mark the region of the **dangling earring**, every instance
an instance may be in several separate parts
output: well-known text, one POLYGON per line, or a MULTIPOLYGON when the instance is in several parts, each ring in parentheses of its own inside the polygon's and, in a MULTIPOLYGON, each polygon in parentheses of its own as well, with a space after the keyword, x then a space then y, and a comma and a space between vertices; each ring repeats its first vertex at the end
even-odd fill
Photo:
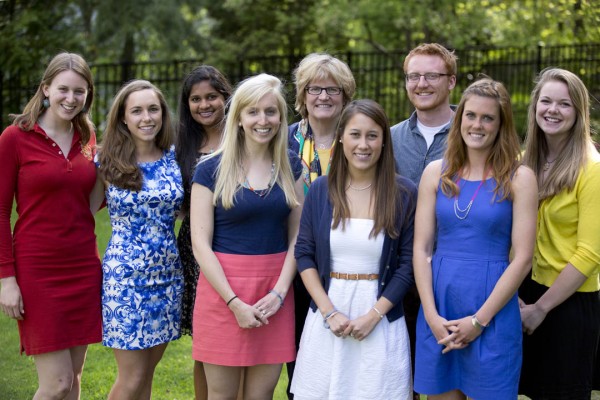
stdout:
POLYGON ((50 103, 48 97, 47 98, 46 96, 42 102, 43 107, 46 108, 46 109, 50 107, 50 103))

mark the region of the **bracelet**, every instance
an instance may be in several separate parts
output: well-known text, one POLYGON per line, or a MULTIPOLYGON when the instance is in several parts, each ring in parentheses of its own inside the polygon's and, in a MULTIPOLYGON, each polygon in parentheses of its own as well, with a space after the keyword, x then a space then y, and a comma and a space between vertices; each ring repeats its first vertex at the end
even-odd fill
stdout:
POLYGON ((334 309, 325 315, 323 319, 324 328, 329 329, 330 327, 327 321, 332 317, 338 313, 340 312, 338 310, 334 308, 334 309))
POLYGON ((284 300, 282 296, 277 292, 273 289, 272 289, 267 292, 273 294, 278 297, 280 302, 280 306, 283 307, 284 303, 284 300))
POLYGON ((384 314, 382 314, 374 305, 372 308, 378 315, 380 319, 383 319, 384 318, 384 314))
POLYGON ((233 297, 229 299, 226 303, 226 306, 230 306, 228 305, 235 299, 239 297, 236 295, 233 296, 233 297))
POLYGON ((473 314, 471 321, 473 326, 481 331, 483 331, 487 326, 488 325, 483 325, 478 319, 475 314, 474 316, 473 314))

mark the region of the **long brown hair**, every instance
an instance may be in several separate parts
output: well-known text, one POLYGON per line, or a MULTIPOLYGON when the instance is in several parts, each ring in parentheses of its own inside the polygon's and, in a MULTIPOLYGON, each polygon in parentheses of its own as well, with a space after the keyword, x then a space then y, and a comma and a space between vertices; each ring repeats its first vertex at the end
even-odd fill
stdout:
MULTIPOLYGON (((371 194, 371 198, 374 202, 375 215, 374 225, 369 237, 373 237, 383 231, 392 238, 397 238, 400 234, 395 220, 403 204, 396 182, 395 165, 391 140, 389 121, 382 107, 374 101, 366 99, 351 101, 342 112, 336 133, 336 147, 341 146, 339 142, 350 119, 357 114, 363 114, 371 119, 383 129, 383 145, 380 157, 376 165, 375 181, 373 185, 374 189, 371 194)), ((330 172, 328 176, 329 196, 333 206, 333 228, 337 228, 341 222, 344 229, 346 219, 351 218, 346 193, 347 186, 346 181, 349 173, 348 162, 341 148, 333 150, 330 172)))
POLYGON ((536 118, 536 110, 542 87, 550 81, 562 82, 567 86, 569 95, 576 113, 576 120, 569 133, 568 140, 556 160, 546 179, 538 179, 539 195, 540 200, 553 196, 565 189, 569 191, 573 189, 580 171, 587 163, 589 147, 593 145, 590 128, 589 94, 584 84, 578 76, 567 70, 556 68, 549 68, 542 71, 537 79, 536 84, 532 92, 530 104, 528 110, 528 121, 525 145, 524 163, 534 171, 538 177, 542 174, 542 170, 548 147, 544 133, 537 123, 536 118))
POLYGON ((162 93, 158 88, 148 81, 142 80, 133 80, 122 87, 116 95, 114 99, 108 115, 107 125, 103 135, 102 142, 99 151, 100 170, 105 180, 120 188, 137 191, 141 189, 143 177, 137 162, 135 151, 136 147, 131 134, 127 126, 124 122, 126 101, 131 93, 142 90, 149 89, 155 92, 161 105, 162 121, 162 127, 155 139, 156 146, 163 151, 169 150, 174 141, 174 129, 172 125, 168 106, 162 93))
POLYGON ((14 118, 13 124, 24 130, 31 130, 41 115, 47 110, 42 103, 46 97, 43 91, 44 87, 51 84, 55 77, 62 72, 72 70, 83 78, 86 82, 88 86, 87 95, 83 109, 72 120, 74 129, 80 133, 82 145, 88 144, 94 128, 93 124, 89 117, 89 112, 93 103, 94 93, 94 88, 92 75, 89 67, 85 60, 78 54, 63 52, 56 55, 49 63, 44 73, 41 81, 34 95, 25 106, 22 114, 11 114, 10 117, 14 118))
POLYGON ((511 101, 508 92, 502 83, 488 78, 484 78, 473 83, 465 90, 456 111, 456 115, 448 135, 446 151, 444 155, 445 168, 441 176, 441 189, 446 196, 456 196, 459 192, 459 188, 454 180, 463 168, 468 164, 467 149, 461 134, 462 120, 466 101, 473 96, 489 97, 497 101, 500 113, 500 128, 486 161, 486 167, 490 169, 497 183, 494 193, 495 197, 499 196, 498 202, 511 197, 511 178, 519 164, 519 140, 514 125, 511 101))

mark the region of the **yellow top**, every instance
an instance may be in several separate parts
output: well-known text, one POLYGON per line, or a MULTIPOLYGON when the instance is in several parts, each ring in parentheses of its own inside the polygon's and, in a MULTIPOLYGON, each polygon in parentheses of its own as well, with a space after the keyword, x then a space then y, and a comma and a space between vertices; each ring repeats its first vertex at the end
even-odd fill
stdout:
POLYGON ((580 292, 591 292, 600 290, 600 154, 594 152, 584 169, 580 172, 573 191, 564 190, 555 196, 544 200, 540 203, 538 215, 537 238, 533 261, 532 278, 537 282, 548 287, 552 285, 562 270, 570 263, 580 272, 588 278, 578 290, 580 292))
POLYGON ((317 149, 317 154, 318 152, 319 159, 321 166, 321 170, 323 171, 327 171, 328 166, 329 164, 331 153, 331 148, 327 149, 317 149))

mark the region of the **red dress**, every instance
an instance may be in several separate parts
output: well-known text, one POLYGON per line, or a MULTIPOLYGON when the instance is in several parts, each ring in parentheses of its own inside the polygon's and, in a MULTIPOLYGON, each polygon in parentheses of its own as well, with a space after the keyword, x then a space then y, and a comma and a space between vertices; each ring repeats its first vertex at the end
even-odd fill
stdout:
POLYGON ((0 278, 15 276, 22 295, 25 313, 23 321, 18 321, 22 351, 29 355, 45 353, 101 341, 101 286, 102 274, 94 230, 95 222, 89 207, 89 197, 96 180, 96 172, 92 157, 95 140, 94 134, 86 146, 81 145, 79 132, 75 132, 68 158, 64 157, 58 145, 36 124, 32 131, 24 131, 15 126, 8 127, 0 137, 0 278), (16 199, 18 217, 12 233, 10 223, 13 198, 16 199))

